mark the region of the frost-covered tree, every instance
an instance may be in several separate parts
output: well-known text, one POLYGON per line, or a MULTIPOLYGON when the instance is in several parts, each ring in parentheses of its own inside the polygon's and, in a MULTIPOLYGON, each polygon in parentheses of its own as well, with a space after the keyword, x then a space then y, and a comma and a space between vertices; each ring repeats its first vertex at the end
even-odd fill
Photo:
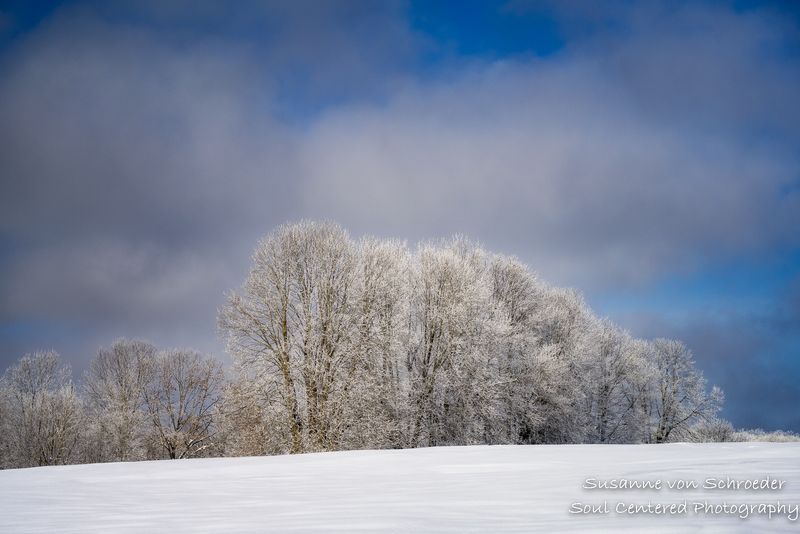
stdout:
POLYGON ((650 388, 648 410, 651 420, 651 440, 656 443, 666 442, 676 435, 681 435, 696 422, 712 420, 719 410, 723 399, 722 391, 715 386, 709 393, 706 389, 706 382, 701 372, 695 367, 691 352, 682 342, 658 338, 651 345, 654 372, 650 388))
POLYGON ((248 455, 351 449, 490 443, 614 443, 717 439, 731 430, 714 419, 723 397, 716 387, 709 392, 686 347, 675 340, 636 341, 607 320, 596 318, 577 291, 545 285, 528 267, 514 258, 490 254, 464 238, 421 244, 412 250, 403 242, 366 238, 354 242, 342 228, 332 223, 304 222, 280 227, 257 245, 249 274, 241 289, 229 296, 218 318, 234 361, 229 382, 225 382, 220 362, 186 350, 160 351, 147 342, 120 340, 98 352, 85 375, 80 400, 56 354, 39 353, 22 358, 0 381, 0 466, 42 465, 75 461, 116 461, 215 454, 248 455))
POLYGON ((144 387, 144 403, 151 429, 152 439, 168 458, 177 459, 197 456, 212 446, 216 430, 215 422, 216 408, 220 398, 224 378, 220 363, 212 358, 206 358, 196 352, 188 350, 160 351, 154 358, 153 371, 144 387))
POLYGON ((142 459, 146 457, 148 426, 148 419, 145 407, 145 386, 152 381, 155 370, 156 348, 148 342, 120 339, 107 348, 100 348, 84 377, 84 393, 90 417, 91 442, 87 444, 86 455, 94 461, 124 461, 142 459))
POLYGON ((561 369, 551 347, 543 347, 534 327, 534 318, 542 304, 543 287, 526 266, 513 259, 495 255, 491 262, 490 279, 493 302, 499 313, 505 315, 508 327, 504 335, 500 336, 494 348, 494 361, 498 378, 499 398, 498 416, 494 421, 491 442, 510 443, 536 443, 539 438, 539 431, 550 415, 548 410, 556 400, 553 375, 558 375, 561 369))
POLYGON ((545 376, 552 375, 552 379, 545 379, 538 385, 546 394, 540 396, 539 402, 543 420, 536 433, 534 442, 545 443, 573 443, 586 441, 591 433, 592 424, 591 413, 586 407, 589 402, 591 387, 590 380, 591 356, 595 349, 596 341, 592 335, 592 329, 595 319, 580 294, 573 290, 549 287, 543 287, 541 303, 531 317, 532 327, 542 348, 541 364, 550 371, 545 376))
POLYGON ((629 433, 636 409, 636 397, 631 394, 631 382, 636 380, 636 376, 640 369, 640 359, 642 354, 636 342, 627 333, 620 330, 606 318, 597 323, 594 329, 595 350, 590 369, 589 394, 593 424, 592 440, 601 443, 626 442, 630 439, 629 433))
POLYGON ((284 420, 274 412, 274 406, 270 402, 270 393, 260 376, 250 374, 238 367, 233 373, 233 379, 226 383, 219 405, 218 414, 218 433, 220 449, 224 456, 253 456, 285 453, 285 439, 288 429, 280 424, 284 420))
POLYGON ((584 377, 586 338, 585 333, 591 317, 578 293, 549 287, 537 279, 528 267, 514 259, 502 256, 494 256, 491 269, 493 303, 508 316, 509 327, 498 346, 497 355, 502 386, 501 398, 506 409, 501 413, 505 419, 501 432, 506 431, 505 441, 515 443, 557 443, 581 441, 586 432, 582 401, 585 394, 581 381, 584 377))
POLYGON ((240 292, 231 294, 219 317, 220 328, 227 335, 229 351, 241 369, 257 378, 271 402, 280 404, 280 426, 288 431, 280 436, 287 439, 286 452, 301 452, 304 448, 304 425, 299 396, 302 382, 298 357, 296 293, 297 289, 295 277, 297 256, 300 248, 297 238, 298 229, 292 230, 288 227, 281 227, 259 244, 253 255, 253 267, 240 292))
MULTIPOLYGON (((653 426, 663 426, 662 434, 673 433, 685 423, 672 417, 674 401, 655 399, 663 365, 652 345, 631 338, 606 320, 597 320, 576 291, 544 285, 527 267, 514 259, 487 253, 464 239, 424 244, 411 251, 402 243, 367 239, 356 243, 337 225, 307 222, 280 227, 259 244, 253 256, 254 264, 241 290, 231 295, 218 320, 235 362, 236 377, 223 404, 225 435, 230 450, 277 452, 478 443, 550 443, 655 441, 653 426)), ((690 388, 692 374, 687 371, 680 383, 694 393, 676 403, 686 408, 704 392, 702 380, 690 388)))
POLYGON ((353 339, 357 334, 357 318, 355 314, 354 279, 357 264, 355 246, 344 231, 334 224, 307 223, 281 227, 259 244, 253 257, 254 265, 241 291, 231 295, 220 316, 220 327, 227 334, 229 349, 242 369, 258 375, 282 414, 282 425, 289 430, 287 452, 337 449, 342 429, 339 424, 348 395, 349 374, 353 369, 353 339))
POLYGON ((356 266, 356 252, 352 242, 344 231, 332 225, 311 225, 306 232, 297 234, 297 254, 294 259, 295 305, 293 309, 300 369, 304 395, 306 436, 311 450, 331 450, 339 447, 342 422, 349 396, 351 380, 357 364, 352 346, 357 330, 357 318, 354 308, 354 277, 356 266))
POLYGON ((358 245, 355 285, 354 314, 357 331, 352 341, 353 357, 349 360, 347 398, 340 428, 342 446, 349 448, 378 448, 403 446, 402 422, 408 418, 406 383, 407 377, 403 363, 410 334, 408 319, 410 280, 410 254, 404 242, 363 239, 358 245))
POLYGON ((495 406, 494 397, 500 383, 490 371, 490 362, 504 324, 492 305, 486 257, 481 249, 461 239, 457 239, 445 246, 424 245, 417 252, 412 276, 409 323, 412 329, 406 360, 410 389, 409 406, 411 413, 408 432, 410 446, 471 443, 479 441, 484 435, 486 418, 495 414, 485 411, 495 406))
POLYGON ((10 439, 6 432, 5 423, 9 417, 9 403, 7 397, 7 390, 3 382, 2 376, 0 379, 0 469, 11 467, 11 454, 10 439))
POLYGON ((57 353, 50 351, 30 354, 21 358, 18 363, 7 370, 2 379, 3 417, 0 421, 4 438, 5 464, 9 467, 20 467, 65 464, 75 460, 83 430, 84 421, 83 406, 71 382, 69 367, 61 363, 57 353))
POLYGON ((686 433, 688 436, 689 441, 702 443, 707 442, 726 442, 733 441, 735 431, 731 423, 723 419, 715 417, 705 420, 701 420, 687 429, 686 433))

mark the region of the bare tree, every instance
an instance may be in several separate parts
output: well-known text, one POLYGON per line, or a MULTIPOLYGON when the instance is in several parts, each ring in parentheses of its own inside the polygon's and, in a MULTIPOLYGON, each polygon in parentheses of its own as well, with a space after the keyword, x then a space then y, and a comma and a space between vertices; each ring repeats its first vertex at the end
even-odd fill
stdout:
POLYGON ((543 352, 540 366, 545 364, 549 371, 541 375, 536 386, 545 392, 538 395, 537 411, 541 413, 543 419, 535 434, 535 442, 546 443, 573 443, 587 441, 592 426, 591 409, 586 406, 591 404, 590 388, 591 355, 596 349, 596 340, 592 335, 592 326, 596 320, 580 294, 574 290, 542 286, 540 290, 539 303, 529 320, 543 352))
POLYGON ((297 346, 295 320, 296 315, 293 295, 295 291, 295 259, 298 253, 297 232, 283 226, 273 234, 260 242, 253 256, 254 264, 240 294, 231 294, 226 305, 220 313, 219 322, 221 329, 227 334, 229 350, 243 371, 251 371, 265 382, 264 387, 273 389, 283 408, 283 418, 289 431, 288 452, 301 452, 303 448, 303 420, 298 399, 299 375, 296 351, 297 346))
POLYGON ((403 443, 401 423, 406 417, 406 379, 403 361, 409 337, 408 311, 410 254, 404 242, 363 239, 358 245, 358 259, 354 290, 355 316, 357 330, 352 343, 353 357, 348 360, 346 374, 349 378, 344 387, 343 413, 336 423, 342 447, 351 448, 400 447, 403 443))
POLYGON ((620 330, 607 319, 602 319, 595 327, 596 350, 592 361, 591 374, 591 389, 588 394, 592 404, 592 418, 594 422, 593 440, 602 443, 626 441, 627 437, 624 434, 636 408, 636 399, 627 393, 631 390, 627 383, 633 380, 640 366, 641 353, 637 348, 637 344, 627 333, 620 330))
POLYGON ((174 350, 157 353, 151 379, 144 387, 144 401, 156 443, 166 454, 168 458, 173 459, 192 457, 209 448, 216 431, 214 424, 215 409, 220 399, 223 375, 219 362, 211 358, 205 358, 197 352, 185 350, 174 350))
POLYGON ((76 394, 70 379, 70 368, 61 364, 57 353, 50 351, 25 355, 18 363, 7 370, 2 380, 5 413, 2 422, 2 431, 6 440, 6 460, 11 467, 19 467, 64 464, 73 461, 81 438, 84 418, 81 401, 76 394))
POLYGON ((153 378, 156 350, 153 345, 142 341, 116 340, 109 348, 101 348, 92 362, 84 378, 84 392, 90 414, 94 449, 86 453, 95 461, 125 461, 145 458, 146 450, 147 416, 144 393, 145 387, 153 378))
POLYGON ((650 400, 651 406, 650 411, 653 423, 652 440, 656 443, 666 442, 675 434, 679 434, 698 421, 711 421, 719 410, 723 399, 722 391, 715 386, 710 393, 706 391, 706 382, 701 373, 695 368, 691 353, 684 344, 678 341, 663 339, 658 339, 652 342, 653 357, 655 374, 653 378, 650 400))
POLYGON ((289 430, 280 424, 284 419, 274 414, 268 387, 263 386, 263 378, 240 369, 236 369, 232 380, 226 383, 219 405, 219 415, 218 428, 221 448, 224 456, 253 456, 284 453, 285 436, 289 430))
POLYGON ((466 443, 485 433, 480 410, 494 406, 491 396, 498 391, 495 378, 488 375, 491 355, 502 319, 497 316, 492 305, 486 254, 479 248, 460 238, 445 246, 423 245, 417 253, 411 289, 410 322, 412 334, 407 352, 406 365, 409 377, 410 399, 409 442, 410 446, 466 443))
POLYGON ((243 369, 256 371, 268 379, 265 383, 282 406, 286 427, 290 429, 289 452, 308 450, 331 450, 338 446, 339 436, 338 425, 347 393, 348 375, 354 370, 352 343, 358 330, 353 286, 356 263, 355 246, 343 230, 333 224, 301 223, 282 227, 259 244, 254 255, 254 265, 240 294, 233 294, 220 315, 220 327, 228 334, 229 348, 243 369))

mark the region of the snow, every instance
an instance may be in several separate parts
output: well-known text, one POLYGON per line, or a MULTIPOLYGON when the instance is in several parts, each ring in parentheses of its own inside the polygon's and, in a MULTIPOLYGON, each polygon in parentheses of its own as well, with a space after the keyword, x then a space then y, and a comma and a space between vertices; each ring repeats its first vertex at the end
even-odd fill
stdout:
POLYGON ((712 532, 798 531, 800 521, 788 518, 789 509, 800 504, 800 443, 737 443, 719 444, 513 446, 447 447, 409 450, 357 451, 272 457, 230 458, 64 466, 0 471, 0 533, 43 532, 453 532, 615 531, 712 532), (709 477, 785 481, 782 490, 668 490, 667 481, 703 481, 709 477), (736 504, 788 504, 787 513, 769 518, 755 514, 745 520, 732 515, 695 514, 690 506, 697 501, 736 504), (617 502, 645 504, 652 502, 678 503, 686 500, 691 510, 682 515, 619 514, 614 510, 617 502), (621 480, 662 480, 662 490, 582 489, 588 477, 619 484, 621 480), (602 505, 605 500, 611 511, 607 514, 569 514, 572 503, 602 505))

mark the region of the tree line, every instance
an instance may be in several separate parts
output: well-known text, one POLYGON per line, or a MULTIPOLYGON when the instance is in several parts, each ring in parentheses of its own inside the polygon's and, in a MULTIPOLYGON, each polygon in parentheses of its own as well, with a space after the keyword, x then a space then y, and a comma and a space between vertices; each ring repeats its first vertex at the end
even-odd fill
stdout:
POLYGON ((225 370, 219 361, 190 350, 159 350, 148 342, 121 340, 98 351, 78 386, 53 351, 26 355, 7 371, 0 382, 0 461, 4 467, 205 456, 239 456, 373 448, 402 448, 445 445, 569 443, 656 443, 692 439, 725 439, 731 426, 716 418, 724 396, 717 387, 709 389, 686 346, 677 340, 637 340, 606 319, 595 317, 577 291, 549 286, 515 258, 490 253, 462 237, 410 247, 403 242, 370 238, 355 240, 333 223, 302 222, 278 228, 257 245, 249 275, 240 289, 229 294, 217 320, 233 363, 225 370))

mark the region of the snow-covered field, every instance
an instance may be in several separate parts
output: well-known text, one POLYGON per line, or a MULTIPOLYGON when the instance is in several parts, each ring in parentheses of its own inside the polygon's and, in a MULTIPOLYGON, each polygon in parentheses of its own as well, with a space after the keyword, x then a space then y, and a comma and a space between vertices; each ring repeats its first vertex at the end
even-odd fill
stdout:
POLYGON ((36 468, 0 472, 0 532, 131 532, 142 533, 167 532, 526 532, 608 530, 691 532, 800 531, 797 508, 800 503, 800 444, 675 444, 656 446, 484 446, 382 451, 359 451, 276 457, 210 459, 36 468), (782 489, 738 490, 702 489, 708 478, 729 480, 761 479, 782 489), (618 506, 649 503, 687 503, 687 512, 673 515, 619 512, 618 506), (662 483, 662 489, 619 490, 582 488, 614 481, 618 484, 662 483), (736 514, 696 511, 696 503, 736 505, 736 514), (606 502, 610 513, 570 513, 585 505, 601 505, 606 502), (698 481, 699 489, 669 489, 667 481, 698 481), (772 519, 765 517, 770 505, 776 507, 772 519))

